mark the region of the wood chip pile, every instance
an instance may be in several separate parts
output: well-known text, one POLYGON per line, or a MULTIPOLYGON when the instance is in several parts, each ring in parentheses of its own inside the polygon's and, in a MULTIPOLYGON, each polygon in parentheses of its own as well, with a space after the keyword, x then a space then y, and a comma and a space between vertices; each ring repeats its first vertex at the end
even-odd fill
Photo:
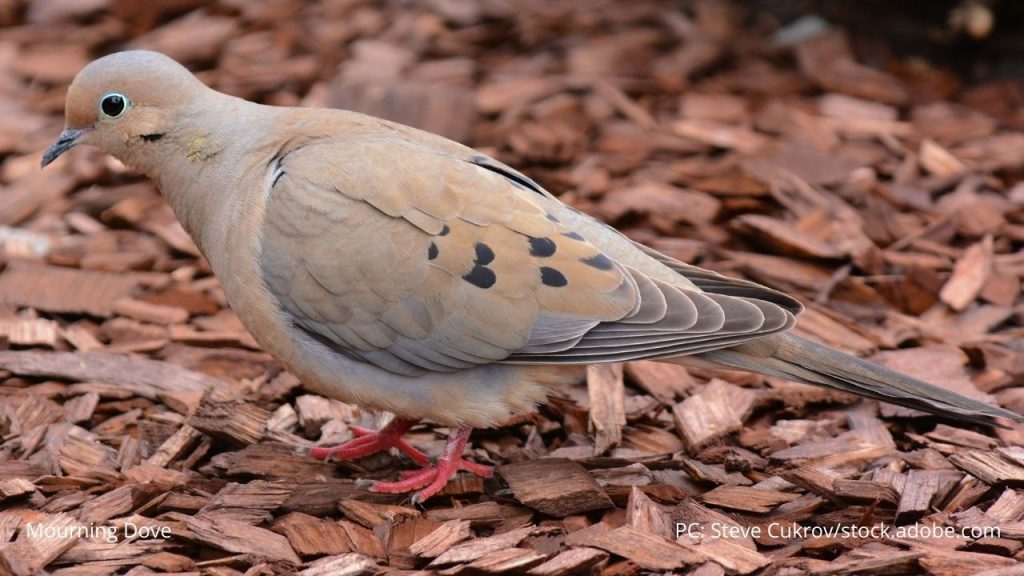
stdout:
MULTIPOLYGON (((167 52, 221 91, 272 104, 348 107, 414 124, 473 145, 530 175, 568 202, 674 257, 796 294, 808 305, 798 332, 947 387, 1024 413, 1024 81, 966 82, 936 63, 869 50, 871 67, 855 35, 815 17, 790 22, 724 2, 427 0, 423 1, 0 0, 0 435, 0 574, 414 574, 877 574, 1021 574, 1024 551, 1024 430, 956 427, 916 412, 770 378, 641 362, 589 369, 586 385, 552 392, 551 403, 502 427, 474 433, 471 457, 498 466, 493 481, 460 476, 423 508, 364 490, 355 478, 394 478, 413 463, 398 455, 379 455, 355 463, 327 464, 298 455, 294 447, 347 440, 350 425, 379 426, 385 418, 308 393, 257 346, 227 305, 215 278, 152 184, 91 149, 76 149, 42 172, 40 154, 61 130, 65 86, 88 60, 115 49, 143 47, 167 52), (886 531, 837 533, 843 527, 883 527, 886 531)), ((411 443, 437 456, 447 430, 427 424, 413 430, 411 443)))

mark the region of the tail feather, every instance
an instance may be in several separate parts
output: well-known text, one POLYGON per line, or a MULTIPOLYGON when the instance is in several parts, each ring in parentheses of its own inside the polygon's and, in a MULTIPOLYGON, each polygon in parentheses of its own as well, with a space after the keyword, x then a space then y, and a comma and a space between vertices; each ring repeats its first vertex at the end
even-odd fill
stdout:
POLYGON ((913 378, 903 374, 789 333, 768 336, 760 340, 700 354, 700 358, 733 368, 762 373, 804 383, 832 388, 961 421, 987 425, 998 425, 990 419, 1000 417, 1024 423, 1024 416, 913 378))

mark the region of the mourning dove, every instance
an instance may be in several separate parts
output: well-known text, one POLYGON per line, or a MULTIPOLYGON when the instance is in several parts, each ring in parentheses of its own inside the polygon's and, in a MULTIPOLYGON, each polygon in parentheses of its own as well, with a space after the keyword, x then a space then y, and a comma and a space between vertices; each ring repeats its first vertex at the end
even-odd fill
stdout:
POLYGON ((216 92, 168 57, 149 51, 128 51, 100 58, 81 70, 67 91, 66 128, 42 159, 44 167, 77 143, 96 146, 156 181, 180 221, 207 258, 235 312, 261 345, 316 393, 397 415, 382 431, 355 430, 359 437, 338 447, 313 449, 313 457, 355 458, 395 447, 425 467, 396 482, 376 482, 374 490, 389 492, 419 491, 419 501, 436 494, 459 469, 489 477, 491 469, 461 458, 471 428, 493 426, 544 401, 550 386, 579 380, 582 364, 648 359, 692 365, 737 368, 854 393, 964 421, 987 423, 992 416, 1022 421, 1019 415, 939 388, 787 333, 803 306, 794 298, 757 284, 730 278, 680 262, 636 243, 611 228, 560 202, 527 176, 479 152, 439 136, 369 116, 342 110, 263 106, 216 92), (444 453, 436 465, 401 438, 421 418, 452 427, 444 453))

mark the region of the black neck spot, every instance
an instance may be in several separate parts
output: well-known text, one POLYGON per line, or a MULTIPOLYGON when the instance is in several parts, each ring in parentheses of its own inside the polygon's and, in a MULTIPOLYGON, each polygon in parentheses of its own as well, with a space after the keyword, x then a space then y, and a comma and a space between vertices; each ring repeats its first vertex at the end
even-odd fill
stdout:
POLYGON ((142 139, 147 142, 155 142, 160 140, 166 135, 163 133, 155 133, 153 134, 147 134, 141 135, 142 139))

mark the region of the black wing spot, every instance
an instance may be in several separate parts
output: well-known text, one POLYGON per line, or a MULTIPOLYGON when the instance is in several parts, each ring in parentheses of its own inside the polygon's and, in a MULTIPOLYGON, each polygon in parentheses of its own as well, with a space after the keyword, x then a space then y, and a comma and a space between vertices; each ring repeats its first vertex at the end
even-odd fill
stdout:
POLYGON ((568 282, 566 278, 562 273, 555 269, 550 267, 540 267, 542 283, 547 286, 554 287, 562 287, 566 286, 568 282))
POLYGON ((610 270, 614 267, 614 263, 604 253, 600 253, 591 257, 581 259, 581 262, 594 268, 601 270, 610 270))
POLYGON ((537 257, 549 257, 555 254, 557 248, 555 243, 549 238, 539 237, 529 237, 530 249, 530 255, 537 257))
POLYGON ((449 226, 450 225, 444 224, 442 228, 442 229, 438 235, 441 236, 445 236, 449 234, 451 230, 449 226))
POLYGON ((474 263, 479 266, 485 266, 493 261, 495 257, 493 250, 487 245, 483 243, 475 243, 475 250, 476 256, 474 263))
POLYGON ((428 260, 432 260, 436 259, 439 253, 438 247, 435 243, 431 242, 430 246, 428 248, 428 260))
POLYGON ((496 173, 502 176, 518 187, 543 195, 545 194, 542 188, 534 181, 528 177, 520 173, 501 167, 494 165, 492 160, 485 156, 477 155, 470 158, 470 162, 480 167, 496 173))
POLYGON ((513 178, 507 178, 512 185, 522 190, 530 192, 534 191, 523 183, 523 182, 513 178))
POLYGON ((545 215, 549 221, 556 223, 560 223, 560 220, 554 215, 549 213, 545 215))
POLYGON ((584 240, 583 236, 574 231, 566 232, 562 233, 562 235, 568 238, 579 241, 583 241, 584 240))
POLYGON ((465 275, 462 278, 466 281, 480 288, 487 289, 494 285, 496 281, 496 275, 492 270, 484 266, 476 265, 465 275))

